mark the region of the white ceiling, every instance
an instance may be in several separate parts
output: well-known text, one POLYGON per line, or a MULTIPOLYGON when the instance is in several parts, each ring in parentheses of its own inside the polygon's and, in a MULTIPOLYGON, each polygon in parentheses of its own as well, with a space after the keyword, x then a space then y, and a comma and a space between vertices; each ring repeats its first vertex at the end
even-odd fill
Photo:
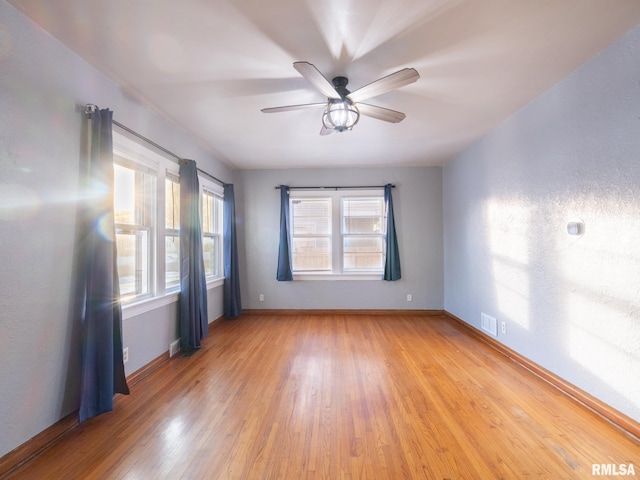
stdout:
POLYGON ((7 0, 138 99, 182 129, 216 157, 233 168, 263 168, 347 166, 441 165, 640 23, 640 0, 183 0, 7 0), (371 99, 370 103, 406 113, 406 120, 395 125, 364 116, 352 131, 320 137, 322 108, 267 114, 261 108, 323 101, 327 100, 292 68, 293 61, 309 61, 329 79, 339 75, 348 76, 350 91, 407 66, 415 68, 422 77, 415 83, 371 99))

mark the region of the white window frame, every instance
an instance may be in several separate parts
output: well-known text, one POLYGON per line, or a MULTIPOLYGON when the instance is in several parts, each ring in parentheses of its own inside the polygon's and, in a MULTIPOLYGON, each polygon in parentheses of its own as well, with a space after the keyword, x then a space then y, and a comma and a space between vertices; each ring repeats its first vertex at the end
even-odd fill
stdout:
MULTIPOLYGON (((345 271, 343 267, 343 245, 342 222, 342 198, 366 197, 384 197, 383 189, 339 189, 331 191, 305 190, 292 189, 289 191, 290 215, 292 211, 292 202, 297 199, 304 198, 331 198, 331 271, 293 271, 293 280, 382 280, 383 270, 362 272, 352 271, 345 271)), ((293 232, 294 220, 291 214, 291 229, 293 232)), ((384 221, 386 232, 386 217, 384 221)))

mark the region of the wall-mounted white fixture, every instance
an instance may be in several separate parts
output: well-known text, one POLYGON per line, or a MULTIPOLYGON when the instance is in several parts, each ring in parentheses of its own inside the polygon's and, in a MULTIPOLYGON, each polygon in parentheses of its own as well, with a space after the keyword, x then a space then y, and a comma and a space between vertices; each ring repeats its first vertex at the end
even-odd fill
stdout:
POLYGON ((584 222, 581 220, 574 220, 576 221, 572 221, 568 222, 567 227, 567 231, 568 235, 575 236, 580 236, 584 234, 585 228, 584 222))

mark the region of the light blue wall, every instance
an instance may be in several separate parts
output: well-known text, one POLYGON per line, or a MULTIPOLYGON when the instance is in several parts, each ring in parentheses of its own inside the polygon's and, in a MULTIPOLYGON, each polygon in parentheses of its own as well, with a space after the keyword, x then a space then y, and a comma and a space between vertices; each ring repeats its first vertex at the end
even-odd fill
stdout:
POLYGON ((442 171, 440 167, 407 167, 401 168, 247 170, 235 172, 237 211, 243 307, 253 309, 442 309, 443 301, 442 190, 442 171), (402 267, 402 279, 394 282, 378 281, 307 281, 277 282, 276 275, 279 232, 280 194, 274 187, 283 183, 292 186, 381 185, 392 183, 396 185, 393 191, 394 210, 402 267), (412 294, 413 302, 407 302, 407 294, 412 294), (264 302, 259 301, 259 294, 265 294, 264 302))
POLYGON ((507 334, 497 334, 500 341, 636 420, 640 420, 640 209, 640 27, 635 29, 579 70, 555 86, 444 167, 445 309, 479 328, 481 311, 507 323, 507 334), (582 237, 568 236, 566 226, 572 220, 583 220, 587 229, 582 237))
MULTIPOLYGON (((125 374, 128 376, 140 369, 159 356, 167 352, 169 344, 179 338, 179 326, 177 321, 179 313, 178 302, 175 301, 167 305, 127 318, 126 311, 123 323, 123 348, 128 348, 129 360, 125 365, 125 374)), ((207 294, 208 308, 208 318, 210 323, 223 316, 223 286, 217 286, 208 290, 207 294)))
MULTIPOLYGON (((78 173, 83 105, 91 103, 114 110, 114 118, 184 157, 195 159, 201 167, 221 179, 231 180, 231 171, 206 153, 183 134, 127 96, 114 84, 4 2, 0 2, 0 249, 3 253, 0 285, 0 456, 12 450, 77 408, 78 388, 78 327, 73 315, 74 252, 78 195, 78 173)), ((168 350, 168 342, 177 337, 175 304, 123 321, 124 341, 129 348, 130 360, 126 365, 127 373, 131 373, 168 350)), ((221 313, 221 287, 209 292, 210 308, 213 318, 221 313)))

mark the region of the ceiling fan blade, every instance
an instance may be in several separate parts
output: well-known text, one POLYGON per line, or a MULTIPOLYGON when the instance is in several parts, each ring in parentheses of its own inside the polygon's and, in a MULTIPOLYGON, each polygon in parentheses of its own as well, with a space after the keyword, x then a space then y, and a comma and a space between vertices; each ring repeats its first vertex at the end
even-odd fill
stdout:
POLYGON ((267 113, 274 113, 286 111, 305 109, 309 108, 313 108, 326 107, 328 103, 319 103, 305 104, 285 106, 277 107, 273 107, 261 109, 262 112, 267 113))
POLYGON ((293 65, 295 69, 317 89, 329 98, 336 99, 342 98, 340 95, 335 89, 330 81, 326 79, 314 65, 308 62, 295 62, 293 65))
POLYGON ((401 121, 406 117, 404 113, 381 107, 363 103, 358 103, 356 106, 361 114, 370 117, 392 123, 397 123, 401 121))
POLYGON ((321 136, 325 136, 333 133, 334 131, 333 129, 329 129, 323 126, 321 129, 320 134, 321 136))
POLYGON ((352 102, 356 103, 404 86, 417 81, 420 77, 417 71, 412 68, 406 68, 379 79, 352 92, 347 96, 352 102))

